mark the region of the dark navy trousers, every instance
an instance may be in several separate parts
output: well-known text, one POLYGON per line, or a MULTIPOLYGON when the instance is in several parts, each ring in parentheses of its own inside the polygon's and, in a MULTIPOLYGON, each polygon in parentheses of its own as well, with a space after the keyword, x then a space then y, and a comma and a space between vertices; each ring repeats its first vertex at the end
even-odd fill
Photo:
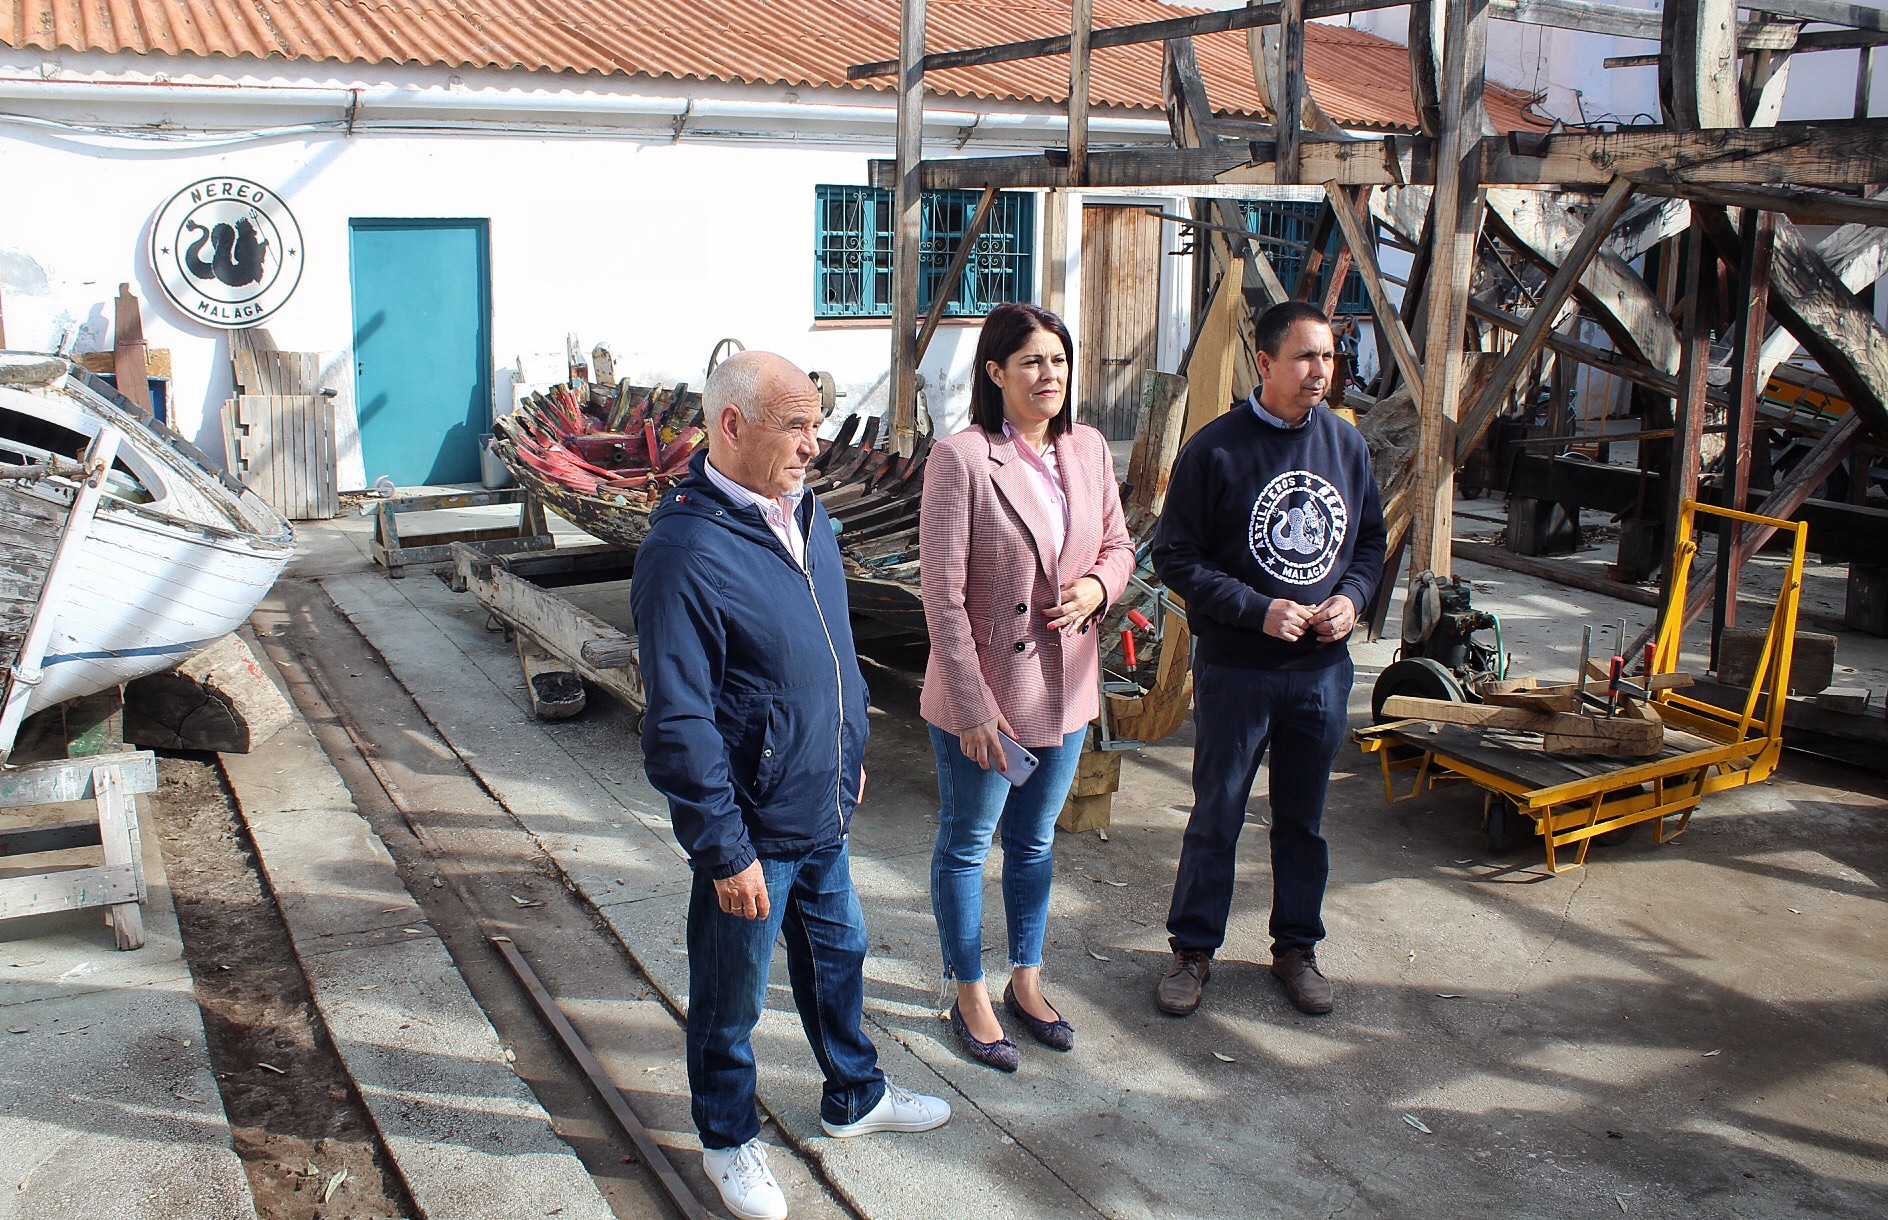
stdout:
POLYGON ((1325 936, 1320 910, 1330 865, 1321 823, 1332 763, 1347 729, 1347 707, 1355 670, 1349 656, 1323 669, 1300 671, 1238 668, 1195 661, 1194 674, 1194 805, 1184 838, 1168 923, 1173 948, 1216 951, 1224 941, 1233 892, 1237 845, 1259 764, 1270 747, 1270 843, 1274 883, 1270 928, 1273 952, 1313 946, 1325 936))

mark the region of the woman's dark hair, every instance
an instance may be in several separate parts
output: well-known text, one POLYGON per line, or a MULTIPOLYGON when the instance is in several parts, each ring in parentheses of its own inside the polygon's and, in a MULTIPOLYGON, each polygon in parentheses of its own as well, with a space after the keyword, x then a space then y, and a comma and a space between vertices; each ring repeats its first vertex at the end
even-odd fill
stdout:
POLYGON ((1005 420, 1001 388, 988 376, 987 365, 992 362, 1002 365, 1039 330, 1059 337, 1070 364, 1065 380, 1065 408, 1049 422, 1048 431, 1051 438, 1068 433, 1073 426, 1074 402, 1072 391, 1074 345, 1066 325, 1057 315, 1032 304, 1011 302, 997 305, 985 318, 974 358, 970 416, 972 423, 992 434, 1001 434, 1005 420))

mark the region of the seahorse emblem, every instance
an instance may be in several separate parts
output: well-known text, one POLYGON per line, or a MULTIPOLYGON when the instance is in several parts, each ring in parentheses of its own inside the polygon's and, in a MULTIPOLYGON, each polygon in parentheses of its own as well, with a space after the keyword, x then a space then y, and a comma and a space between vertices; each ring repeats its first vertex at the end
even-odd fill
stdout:
POLYGON ((1326 529, 1321 515, 1309 506, 1292 508, 1275 519, 1269 538, 1275 549, 1303 554, 1318 554, 1325 546, 1326 529))
POLYGON ((245 217, 232 224, 219 222, 207 227, 192 220, 185 220, 184 228, 201 235, 184 253, 185 268, 198 280, 213 279, 229 287, 236 288, 259 283, 263 277, 263 269, 269 241, 261 236, 252 220, 245 217), (204 258, 205 247, 209 247, 210 257, 204 258))

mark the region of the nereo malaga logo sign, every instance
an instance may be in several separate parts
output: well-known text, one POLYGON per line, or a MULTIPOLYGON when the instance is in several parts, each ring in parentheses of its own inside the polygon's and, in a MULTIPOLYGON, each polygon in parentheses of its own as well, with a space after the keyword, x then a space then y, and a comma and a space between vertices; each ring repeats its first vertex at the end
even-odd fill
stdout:
POLYGON ((257 325, 284 305, 298 284, 304 261, 300 228, 287 206, 275 192, 242 178, 214 177, 195 182, 181 190, 162 207, 152 225, 150 248, 152 266, 165 293, 178 308, 205 324, 226 329, 242 329, 257 325))

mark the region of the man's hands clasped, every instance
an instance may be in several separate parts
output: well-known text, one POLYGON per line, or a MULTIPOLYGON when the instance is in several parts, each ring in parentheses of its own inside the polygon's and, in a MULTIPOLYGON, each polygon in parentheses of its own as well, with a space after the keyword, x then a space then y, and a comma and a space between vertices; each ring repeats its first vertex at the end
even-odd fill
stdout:
POLYGON ((1263 629, 1265 634, 1290 642, 1300 640, 1308 630, 1321 642, 1333 642, 1347 637, 1354 628, 1357 612, 1354 603, 1346 595, 1335 595, 1316 606, 1308 606, 1282 598, 1273 599, 1268 609, 1263 629))

